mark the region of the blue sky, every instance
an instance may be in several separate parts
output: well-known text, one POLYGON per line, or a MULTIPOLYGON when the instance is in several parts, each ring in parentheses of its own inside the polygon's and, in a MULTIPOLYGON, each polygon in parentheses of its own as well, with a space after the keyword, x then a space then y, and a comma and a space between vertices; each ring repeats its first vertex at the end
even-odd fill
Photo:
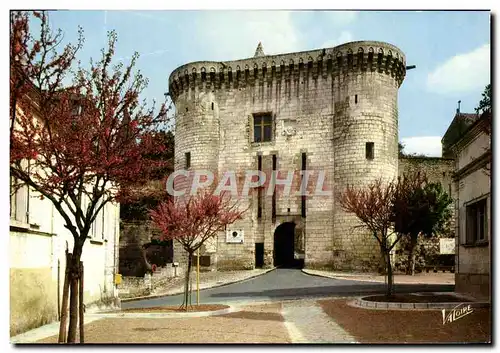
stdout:
POLYGON ((106 31, 113 29, 118 32, 117 58, 127 59, 137 50, 141 55, 137 66, 150 81, 145 96, 149 99, 163 100, 163 93, 168 92, 168 77, 175 68, 188 62, 203 60, 232 60, 253 56, 257 44, 261 40, 266 54, 274 54, 329 47, 355 40, 372 40, 389 42, 399 47, 406 55, 408 65, 417 65, 416 69, 409 71, 399 93, 399 137, 406 145, 407 152, 416 152, 440 157, 440 140, 454 116, 458 100, 462 101, 461 112, 472 112, 479 101, 485 85, 490 82, 490 12, 464 11, 408 11, 400 12, 366 11, 351 12, 339 11, 120 11, 83 11, 71 10, 51 12, 50 18, 53 28, 61 28, 65 33, 65 40, 75 40, 78 24, 84 28, 86 40, 84 48, 78 58, 84 63, 89 61, 90 57, 98 58, 100 49, 106 44, 106 31))

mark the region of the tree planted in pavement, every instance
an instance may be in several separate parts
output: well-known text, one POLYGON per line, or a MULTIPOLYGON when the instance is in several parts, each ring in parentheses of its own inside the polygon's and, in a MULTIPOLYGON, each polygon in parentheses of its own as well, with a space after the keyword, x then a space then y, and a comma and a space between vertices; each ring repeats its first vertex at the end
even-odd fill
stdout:
POLYGON ((183 301, 181 307, 188 311, 190 274, 192 266, 193 254, 207 241, 216 237, 218 233, 225 230, 226 226, 232 224, 240 218, 245 211, 238 210, 238 206, 237 202, 232 202, 231 198, 225 194, 218 195, 214 195, 207 190, 203 190, 194 195, 178 197, 177 199, 170 199, 162 203, 155 209, 151 210, 150 214, 153 222, 162 233, 160 238, 163 240, 173 240, 179 242, 187 254, 187 268, 185 278, 185 283, 183 301))

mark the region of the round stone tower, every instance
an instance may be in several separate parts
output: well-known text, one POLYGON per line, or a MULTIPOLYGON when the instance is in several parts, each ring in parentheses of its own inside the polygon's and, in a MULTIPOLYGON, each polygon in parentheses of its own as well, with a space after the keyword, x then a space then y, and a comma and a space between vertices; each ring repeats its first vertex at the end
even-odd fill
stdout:
POLYGON ((219 125, 218 106, 215 95, 210 88, 211 84, 206 77, 215 73, 206 72, 205 69, 196 76, 196 69, 194 69, 192 78, 182 68, 176 69, 187 74, 179 83, 185 87, 172 97, 176 106, 175 129, 175 169, 196 170, 208 170, 216 174, 218 167, 219 137, 219 125))
MULTIPOLYGON (((333 125, 335 195, 344 190, 348 184, 358 186, 366 185, 373 182, 377 179, 390 180, 397 178, 398 172, 398 109, 397 104, 398 90, 403 80, 405 71, 405 58, 403 53, 393 45, 379 42, 366 41, 349 43, 337 47, 335 60, 338 68, 334 74, 333 82, 335 95, 333 125)), ((353 228, 359 222, 354 215, 344 213, 336 201, 334 216, 334 249, 333 260, 339 267, 357 270, 372 270, 377 267, 380 255, 377 242, 366 235, 366 230, 353 228)))

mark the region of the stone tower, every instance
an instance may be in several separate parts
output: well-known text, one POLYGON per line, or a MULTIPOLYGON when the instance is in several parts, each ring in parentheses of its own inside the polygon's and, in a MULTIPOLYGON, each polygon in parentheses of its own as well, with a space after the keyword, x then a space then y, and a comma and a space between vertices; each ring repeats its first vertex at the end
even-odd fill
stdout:
POLYGON ((377 244, 364 230, 352 228, 358 224, 354 217, 343 213, 333 197, 348 184, 363 185, 379 177, 392 178, 398 175, 398 124, 397 95, 406 73, 405 55, 392 44, 370 41, 349 42, 336 47, 302 52, 265 56, 260 42, 254 57, 235 61, 189 63, 174 70, 169 79, 169 89, 176 107, 175 169, 209 169, 220 175, 228 170, 235 171, 239 182, 243 183, 240 172, 259 169, 269 175, 272 170, 287 171, 309 170, 317 175, 324 173, 323 195, 302 196, 277 194, 270 196, 256 189, 241 202, 241 207, 249 207, 244 218, 228 230, 244 235, 240 243, 231 242, 225 234, 220 234, 212 249, 203 249, 213 267, 234 269, 278 265, 286 259, 302 259, 306 267, 327 267, 343 270, 373 270, 379 264, 377 244))

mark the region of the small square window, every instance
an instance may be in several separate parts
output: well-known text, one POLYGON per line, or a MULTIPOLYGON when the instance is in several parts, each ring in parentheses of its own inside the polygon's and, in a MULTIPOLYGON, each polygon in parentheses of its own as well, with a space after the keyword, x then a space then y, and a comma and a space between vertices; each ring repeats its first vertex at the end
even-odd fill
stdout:
POLYGON ((264 114, 254 115, 254 142, 268 142, 272 141, 272 116, 270 113, 264 114))
POLYGON ((186 152, 185 155, 185 169, 189 169, 191 165, 191 156, 190 152, 186 152))
POLYGON ((367 142, 365 148, 366 155, 366 159, 374 160, 374 142, 367 142))

